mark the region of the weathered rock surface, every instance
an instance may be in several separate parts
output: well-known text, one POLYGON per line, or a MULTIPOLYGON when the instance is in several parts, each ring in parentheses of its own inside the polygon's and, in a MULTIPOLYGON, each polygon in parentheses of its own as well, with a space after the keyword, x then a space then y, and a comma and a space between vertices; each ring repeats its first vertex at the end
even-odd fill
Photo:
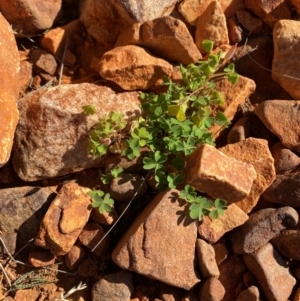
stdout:
POLYGON ((298 166, 296 169, 282 173, 277 175, 275 180, 272 184, 263 194, 263 198, 268 201, 273 203, 277 203, 286 206, 296 207, 300 207, 300 169, 298 166))
POLYGON ((111 225, 117 220, 119 216, 115 208, 113 207, 111 207, 111 211, 109 212, 100 213, 99 210, 99 208, 93 208, 93 209, 90 216, 91 220, 103 225, 111 225))
POLYGON ((276 175, 274 165, 274 160, 269 150, 267 141, 262 139, 250 138, 234 144, 230 144, 223 147, 218 150, 238 160, 252 165, 257 173, 257 177, 253 182, 251 189, 250 194, 243 199, 235 203, 238 206, 246 213, 249 213, 256 205, 258 201, 260 196, 272 183, 275 179, 276 175))
POLYGON ((39 232, 39 225, 43 218, 51 201, 54 199, 55 195, 50 187, 24 187, 19 187, 3 189, 0 189, 0 227, 1 235, 10 237, 9 239, 15 240, 15 231, 18 231, 17 242, 17 247, 21 248, 39 232))
POLYGON ((245 8, 249 10, 254 14, 262 19, 266 24, 272 28, 273 28, 276 22, 281 19, 291 19, 291 13, 287 1, 281 0, 275 0, 271 1, 265 0, 245 0, 245 8))
POLYGON ((147 89, 153 85, 154 85, 157 80, 163 78, 163 76, 171 75, 173 68, 171 64, 164 60, 151 55, 141 47, 132 45, 127 45, 129 46, 118 47, 105 53, 102 57, 100 63, 100 75, 105 79, 113 81, 125 90, 147 89))
POLYGON ((86 252, 84 248, 84 247, 74 244, 76 245, 73 245, 69 252, 65 255, 65 263, 68 269, 73 272, 77 270, 79 265, 81 264, 86 257, 86 252))
POLYGON ((236 301, 260 301, 260 296, 258 288, 255 286, 251 286, 241 292, 238 297, 236 301))
POLYGON ((285 257, 289 259, 300 260, 300 230, 282 230, 279 235, 272 239, 271 242, 279 253, 285 257))
POLYGON ((28 262, 32 265, 36 267, 40 267, 49 265, 54 264, 55 260, 55 258, 53 254, 52 254, 48 251, 35 251, 37 252, 33 252, 29 253, 28 258, 28 262))
POLYGON ((8 21, 16 32, 23 35, 31 35, 39 33, 44 30, 50 28, 58 18, 61 10, 62 0, 54 0, 43 2, 38 1, 40 0, 21 0, 13 1, 5 0, 0 2, 0 10, 3 15, 8 21))
POLYGON ((300 51, 300 36, 299 31, 300 25, 298 21, 290 20, 281 20, 276 23, 273 32, 274 52, 274 56, 272 66, 272 78, 290 94, 296 100, 300 99, 299 85, 300 85, 298 78, 299 76, 300 62, 294 59, 294 55, 300 51))
POLYGON ((124 202, 128 202, 132 200, 133 198, 136 199, 141 197, 147 192, 148 188, 147 184, 143 176, 142 176, 138 174, 122 173, 118 178, 114 178, 112 181, 110 185, 109 191, 111 196, 115 201, 124 202))
POLYGON ((234 204, 230 204, 224 213, 224 216, 220 216, 217 220, 212 220, 205 216, 201 222, 198 227, 198 232, 201 238, 205 239, 207 241, 212 244, 216 242, 226 233, 239 226, 243 225, 248 219, 248 215, 243 212, 239 207, 234 204))
POLYGON ((225 199, 226 201, 230 203, 238 201, 249 195, 253 181, 257 176, 254 167, 250 164, 244 163, 224 154, 211 145, 203 144, 195 151, 191 155, 188 160, 186 170, 186 183, 195 187, 198 191, 206 193, 212 197, 225 199))
POLYGON ((99 44, 109 44, 114 45, 120 33, 128 27, 128 26, 138 22, 143 22, 148 21, 165 16, 170 14, 178 0, 163 0, 157 3, 150 0, 142 1, 134 1, 130 0, 125 2, 120 0, 109 1, 103 0, 89 0, 82 3, 80 19, 84 25, 89 35, 91 35, 99 44))
POLYGON ((284 146, 283 146, 281 142, 278 142, 272 147, 271 152, 274 159, 274 164, 276 172, 277 173, 282 173, 286 171, 291 170, 298 166, 300 163, 300 157, 298 156, 289 149, 284 146))
POLYGON ((222 301, 225 294, 225 290, 223 286, 219 280, 217 278, 213 277, 206 280, 205 282, 201 283, 201 285, 199 293, 199 300, 204 301, 222 301))
POLYGON ((214 42, 214 47, 217 47, 223 44, 229 44, 228 34, 225 16, 220 5, 218 1, 214 1, 209 4, 207 8, 199 18, 197 24, 197 28, 195 36, 195 43, 199 50, 203 51, 202 47, 201 47, 203 40, 207 39, 214 42))
POLYGON ((37 73, 44 72, 49 73, 47 74, 54 75, 55 73, 57 68, 57 64, 55 59, 53 55, 43 50, 39 49, 33 49, 31 53, 30 58, 31 61, 35 67, 37 73))
POLYGON ((283 259, 273 247, 270 243, 268 243, 253 253, 244 255, 244 260, 249 270, 253 273, 257 280, 259 287, 265 296, 268 301, 283 301, 288 300, 293 288, 296 283, 295 278, 291 275, 288 267, 286 263, 283 259))
POLYGON ((256 34, 258 33, 262 30, 263 26, 263 22, 261 20, 261 19, 255 17, 245 10, 240 10, 236 12, 237 19, 240 24, 250 33, 248 34, 256 34))
MULTIPOLYGON (((179 9, 180 13, 184 16, 185 20, 192 25, 196 26, 198 20, 213 0, 184 0, 179 4, 179 9)), ((223 1, 219 1, 219 2, 226 17, 226 19, 228 19, 234 15, 237 10, 240 10, 244 8, 243 1, 241 0, 221 0, 223 1)))
POLYGON ((95 158, 88 153, 88 140, 87 133, 98 121, 98 115, 91 115, 87 116, 83 112, 82 106, 90 104, 94 106, 99 114, 103 116, 117 109, 128 118, 138 115, 140 111, 138 96, 139 92, 126 92, 117 94, 111 89, 107 87, 90 84, 77 84, 72 85, 63 85, 51 88, 41 89, 26 96, 19 102, 20 120, 16 133, 13 154, 13 162, 14 168, 20 177, 26 181, 30 181, 63 175, 96 166, 101 166, 105 165, 105 156, 95 158))
POLYGON ((170 190, 165 193, 161 193, 155 197, 138 217, 118 243, 112 254, 114 262, 124 269, 128 269, 171 285, 183 288, 188 290, 200 281, 197 276, 194 269, 195 251, 195 245, 197 234, 196 224, 187 217, 183 211, 182 205, 178 199, 179 191, 175 190, 170 190), (182 212, 183 216, 178 216, 178 212, 182 212), (184 247, 185 252, 181 252, 184 247))
POLYGON ((201 239, 197 239, 196 244, 196 248, 200 273, 203 278, 206 279, 213 277, 218 277, 220 274, 217 264, 215 254, 214 248, 209 244, 205 241, 201 239))
POLYGON ((243 39, 244 38, 244 34, 240 27, 240 25, 238 22, 236 16, 232 17, 228 20, 227 21, 227 25, 228 37, 231 44, 236 44, 240 43, 243 39))
POLYGON ((261 120, 268 129, 278 137, 283 145, 295 151, 300 152, 300 138, 299 134, 300 128, 300 101, 278 100, 269 100, 265 101, 255 108, 254 112, 261 120))
POLYGON ((68 183, 63 186, 55 199, 51 204, 44 218, 41 223, 39 232, 35 240, 35 245, 43 248, 50 249, 51 253, 56 256, 64 255, 71 249, 89 218, 91 200, 87 192, 89 189, 80 187, 75 183, 68 183))
MULTIPOLYGON (((14 35, 12 30, 9 24, 0 13, 0 40, 2 41, 0 45, 0 62, 1 66, 0 75, 1 79, 0 88, 0 117, 1 121, 0 126, 0 167, 4 165, 9 159, 13 143, 15 129, 18 122, 18 115, 17 102, 19 90, 19 72, 20 68, 19 55, 14 35)), ((5 3, 9 3, 9 1, 2 1, 0 5, 0 11, 1 9, 1 5, 5 5, 5 3)))
POLYGON ((295 8, 298 14, 300 14, 300 5, 299 1, 295 0, 290 0, 290 2, 295 8))
POLYGON ((298 214, 293 208, 289 207, 284 207, 277 209, 269 208, 260 210, 256 212, 251 215, 248 221, 238 228, 233 230, 231 233, 231 242, 233 250, 237 254, 251 253, 262 247, 283 230, 287 228, 293 227, 297 225, 299 219, 298 214))
POLYGON ((201 54, 194 43, 193 39, 184 23, 178 19, 168 16, 164 17, 142 23, 135 23, 120 34, 116 43, 115 47, 130 45, 137 45, 149 49, 151 52, 164 59, 176 62, 185 65, 196 62, 202 57, 201 54))
POLYGON ((129 301, 134 289, 134 285, 132 279, 132 273, 128 271, 121 271, 113 274, 106 275, 101 279, 96 282, 93 286, 92 291, 92 301, 102 300, 105 301, 119 300, 125 301, 129 301))

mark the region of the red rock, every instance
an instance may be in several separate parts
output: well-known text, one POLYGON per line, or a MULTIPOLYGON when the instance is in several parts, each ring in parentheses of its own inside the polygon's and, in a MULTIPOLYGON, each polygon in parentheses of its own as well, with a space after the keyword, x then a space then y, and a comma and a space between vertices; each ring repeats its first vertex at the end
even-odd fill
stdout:
POLYGON ((299 74, 300 64, 298 60, 294 60, 294 55, 300 51, 300 39, 299 30, 300 26, 298 21, 290 20, 281 20, 276 23, 273 32, 274 54, 272 66, 272 78, 284 89, 290 94, 293 99, 298 100, 300 99, 300 95, 298 87, 299 83, 299 74))
POLYGON ((113 261, 124 269, 128 269, 138 273, 161 281, 168 284, 186 289, 191 289, 199 281, 194 268, 196 234, 196 225, 188 216, 184 216, 188 221, 179 223, 176 212, 183 211, 178 196, 179 191, 175 190, 170 190, 155 197, 138 217, 118 243, 112 254, 113 261), (183 247, 186 252, 181 252, 183 247))
POLYGON ((254 286, 251 286, 241 292, 238 297, 236 301, 261 301, 260 296, 258 288, 254 286))
POLYGON ((228 206, 227 210, 225 210, 224 215, 219 217, 215 220, 211 220, 211 219, 205 216, 201 222, 198 227, 198 232, 200 237, 213 244, 219 240, 223 235, 233 229, 242 225, 247 221, 249 217, 237 206, 234 203, 228 206))
POLYGON ((185 24, 181 21, 169 16, 164 17, 142 23, 136 23, 132 25, 120 34, 116 43, 115 47, 130 45, 136 45, 147 48, 153 53, 160 57, 170 61, 172 61, 186 65, 197 62, 202 57, 193 40, 185 24))
MULTIPOLYGON (((1 14, 0 17, 0 40, 3 41, 0 45, 0 63, 1 67, 0 74, 1 79, 0 90, 0 121, 1 119, 0 128, 0 167, 4 165, 9 159, 13 143, 15 129, 18 122, 19 115, 17 107, 17 102, 19 91, 19 72, 20 68, 19 55, 14 35, 12 30, 9 24, 1 14)), ((6 5, 6 2, 10 4, 10 1, 2 1, 0 5, 6 5)))
POLYGON ((118 47, 105 53, 100 62, 100 75, 107 80, 111 80, 120 86, 123 90, 135 90, 140 89, 145 90, 152 86, 157 80, 166 76, 171 75, 173 68, 167 61, 154 57, 142 48, 134 45, 130 45, 128 46, 118 47))
POLYGON ((227 143, 230 144, 231 144, 243 141, 244 140, 249 137, 250 137, 251 131, 250 117, 249 119, 248 116, 243 116, 236 122, 230 130, 227 137, 227 143))
POLYGON ((220 240, 212 245, 213 249, 214 247, 215 255, 215 259, 218 265, 222 262, 228 257, 229 251, 226 245, 226 243, 223 239, 220 240))
POLYGON ((208 243, 201 239, 197 239, 196 243, 196 247, 198 260, 198 264, 200 269, 200 273, 203 278, 206 279, 213 277, 217 278, 220 274, 217 264, 215 254, 214 248, 209 244, 208 243))
POLYGON ((81 263, 80 264, 78 268, 78 274, 81 276, 86 278, 91 277, 96 277, 97 275, 97 266, 94 266, 96 265, 92 263, 90 259, 86 259, 81 263))
POLYGON ((59 193, 55 199, 51 204, 40 226, 40 230, 35 240, 35 245, 43 248, 50 249, 51 253, 56 256, 65 255, 71 249, 89 218, 91 199, 87 193, 90 189, 79 187, 77 183, 70 183, 66 184, 60 189, 59 193))
POLYGON ((153 20, 170 14, 178 0, 164 0, 156 3, 150 0, 136 1, 131 0, 126 2, 118 0, 116 1, 94 0, 83 1, 81 8, 80 20, 84 25, 89 35, 93 37, 98 43, 114 45, 120 33, 134 23, 143 22, 153 20))
POLYGON ((33 35, 52 27, 55 21, 60 17, 61 5, 61 0, 42 1, 36 0, 19 0, 13 1, 5 0, 0 2, 0 9, 2 14, 8 21, 16 32, 22 35, 33 35))
POLYGON ((260 210, 250 215, 249 220, 242 225, 238 228, 233 230, 230 237, 233 250, 236 254, 240 254, 251 253, 262 247, 266 244, 273 238, 277 235, 279 235, 281 230, 288 228, 295 227, 297 224, 299 219, 298 214, 293 208, 289 207, 282 207, 278 209, 269 208, 260 210))
POLYGON ((134 117, 138 115, 140 111, 139 92, 131 92, 117 93, 108 87, 84 83, 86 84, 62 85, 51 88, 41 89, 29 94, 19 102, 20 113, 21 119, 16 134, 14 147, 13 162, 14 168, 20 177, 26 181, 31 181, 59 176, 82 170, 88 168, 105 165, 105 159, 107 156, 96 157, 92 156, 88 153, 88 140, 87 133, 98 121, 98 115, 84 115, 82 106, 87 105, 94 105, 98 113, 103 116, 116 109, 128 118, 134 117))
POLYGON ((147 192, 148 188, 147 184, 143 176, 142 176, 138 174, 123 173, 117 178, 115 178, 111 181, 109 191, 112 199, 116 201, 123 202, 128 202, 132 200, 133 199, 137 199, 141 197, 147 192))
POLYGON ((245 10, 240 10, 236 12, 237 19, 240 24, 250 33, 248 34, 255 34, 259 33, 262 29, 263 27, 263 23, 260 19, 253 16, 247 11, 245 10))
POLYGON ((227 202, 232 203, 240 200, 249 195, 253 181, 257 177, 254 167, 250 164, 244 163, 224 154, 211 145, 203 144, 189 157, 186 168, 186 183, 195 187, 198 191, 206 193, 212 197, 225 199, 227 202))
POLYGON ((228 34, 225 16, 220 5, 217 1, 211 2, 198 20, 197 24, 197 28, 195 36, 195 43, 198 48, 201 52, 205 52, 201 47, 203 39, 208 39, 214 42, 214 47, 217 47, 223 44, 229 44, 228 34))
POLYGON ((227 24, 229 40, 231 44, 234 44, 239 43, 243 40, 244 36, 242 29, 240 27, 236 17, 234 16, 227 20, 227 24))
POLYGON ((83 261, 86 257, 86 253, 83 247, 79 245, 73 245, 69 252, 65 255, 65 263, 68 269, 73 272, 77 270, 79 266, 83 261))
POLYGON ((257 177, 253 182, 251 189, 250 194, 243 199, 235 203, 238 206, 246 213, 250 213, 256 205, 261 195, 272 183, 275 179, 276 175, 274 165, 274 160, 269 150, 267 141, 262 139, 250 138, 234 144, 230 144, 226 146, 219 149, 219 150, 227 155, 232 157, 238 160, 252 165, 257 173, 257 177))
POLYGON ((199 294, 199 300, 204 301, 222 301, 225 294, 225 290, 223 286, 220 281, 216 278, 209 278, 209 279, 202 283, 201 284, 199 294))
POLYGON ((115 223, 119 216, 117 212, 114 207, 112 207, 110 212, 105 212, 101 214, 98 208, 93 208, 93 210, 91 212, 90 218, 95 222, 104 225, 111 225, 114 223, 115 223))
MULTIPOLYGON (((79 242, 90 250, 92 250, 104 236, 106 234, 107 230, 103 227, 96 223, 87 223, 82 230, 78 238, 79 242)), ((98 256, 104 256, 108 250, 109 245, 110 241, 110 237, 108 235, 98 246, 98 247, 92 252, 98 256)))
POLYGON ((20 62, 19 82, 20 88, 20 96, 22 96, 23 97, 26 93, 29 86, 32 80, 32 65, 30 62, 26 61, 21 61, 23 62, 20 62))
POLYGON ((37 73, 44 72, 49 73, 47 74, 54 75, 55 73, 57 68, 57 64, 55 59, 54 56, 41 49, 33 49, 31 53, 30 59, 33 64, 35 67, 37 73))
POLYGON ((290 0, 290 2, 295 8, 298 14, 300 14, 300 4, 298 0, 290 0))
POLYGON ((55 257, 48 251, 36 251, 38 252, 33 252, 29 253, 28 258, 28 262, 32 265, 36 267, 41 267, 49 265, 54 264, 55 260, 55 257))
POLYGON ((250 10, 251 12, 263 20, 269 27, 273 28, 275 24, 278 20, 285 19, 291 19, 291 12, 289 8, 289 4, 284 0, 273 0, 271 1, 267 0, 245 0, 244 4, 246 9, 250 10))
POLYGON ((253 273, 257 280, 259 287, 268 300, 272 301, 279 300, 281 301, 288 300, 292 292, 293 288, 296 283, 295 279, 290 273, 288 266, 284 260, 273 247, 270 243, 269 243, 264 246, 253 253, 248 255, 244 255, 244 260, 249 270, 253 273))
POLYGON ((40 294, 41 293, 36 290, 32 289, 29 289, 25 290, 17 290, 14 297, 14 301, 28 301, 37 300, 40 294))
POLYGON ((265 101, 255 108, 254 112, 261 120, 268 129, 278 137, 283 145, 295 151, 300 152, 300 138, 299 134, 300 128, 300 116, 299 112, 300 108, 300 101, 278 100, 269 100, 265 101))

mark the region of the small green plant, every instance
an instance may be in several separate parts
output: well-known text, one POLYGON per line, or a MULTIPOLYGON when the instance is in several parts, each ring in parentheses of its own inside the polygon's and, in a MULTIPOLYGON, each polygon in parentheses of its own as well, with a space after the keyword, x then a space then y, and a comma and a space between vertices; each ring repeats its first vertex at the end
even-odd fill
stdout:
MULTIPOLYGON (((228 126, 229 122, 227 118, 219 109, 224 103, 223 95, 216 89, 216 82, 225 78, 234 84, 238 81, 238 76, 235 72, 233 63, 224 68, 235 50, 234 46, 223 60, 221 51, 215 54, 209 54, 207 61, 200 61, 195 64, 191 64, 186 67, 180 66, 180 70, 182 77, 182 84, 174 84, 170 78, 164 78, 164 84, 167 88, 166 92, 158 95, 154 93, 140 93, 141 103, 143 115, 136 120, 126 124, 120 112, 113 112, 104 118, 100 118, 96 128, 89 133, 90 147, 91 154, 96 155, 106 154, 108 151, 117 152, 126 156, 130 160, 140 156, 141 149, 146 146, 149 150, 148 155, 143 159, 144 169, 152 171, 156 184, 156 188, 161 191, 167 188, 176 188, 183 183, 185 177, 184 170, 187 157, 202 143, 214 144, 213 134, 210 129, 214 124, 222 128, 228 126)), ((227 209, 225 200, 217 199, 213 202, 197 195, 193 187, 187 185, 185 190, 181 191, 181 198, 185 199, 189 205, 190 216, 195 219, 201 220, 204 215, 217 218, 227 209)), ((214 44, 206 39, 201 46, 209 53, 212 49, 214 44)), ((86 106, 82 108, 86 114, 95 114, 96 110, 91 106, 86 106)))
POLYGON ((110 184, 111 182, 114 178, 118 178, 123 172, 123 168, 119 167, 118 168, 114 168, 112 169, 106 174, 101 175, 100 178, 103 184, 110 184))
POLYGON ((101 190, 91 190, 93 191, 89 191, 88 193, 94 201, 92 204, 93 209, 94 208, 98 208, 100 213, 102 214, 105 212, 110 212, 114 203, 114 200, 111 198, 109 193, 105 193, 101 190))

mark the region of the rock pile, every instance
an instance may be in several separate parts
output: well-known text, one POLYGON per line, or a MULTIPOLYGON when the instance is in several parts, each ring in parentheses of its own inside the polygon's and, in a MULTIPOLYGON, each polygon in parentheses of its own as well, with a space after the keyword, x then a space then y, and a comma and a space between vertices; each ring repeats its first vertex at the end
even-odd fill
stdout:
MULTIPOLYGON (((74 0, 53 1, 5 0, 0 3, 0 59, 2 80, 0 84, 0 188, 0 236, 11 253, 25 245, 30 238, 35 238, 34 245, 29 247, 28 262, 37 267, 63 261, 67 270, 86 278, 88 293, 77 292, 80 301, 117 300, 245 301, 254 300, 276 301, 300 300, 300 242, 298 209, 300 205, 300 125, 299 74, 300 6, 296 0, 227 0, 223 1, 203 0, 122 1, 88 0, 78 3, 74 0), (199 224, 189 218, 178 190, 173 189, 157 194, 145 180, 145 174, 140 159, 131 161, 118 155, 94 157, 87 152, 87 134, 100 118, 113 111, 120 111, 128 120, 141 114, 140 91, 163 91, 162 78, 167 76, 177 83, 182 80, 178 67, 205 59, 206 52, 200 46, 204 38, 214 41, 215 51, 222 49, 225 54, 233 44, 238 43, 233 60, 241 76, 236 86, 223 79, 216 84, 226 100, 222 111, 234 123, 229 131, 220 133, 218 126, 212 129, 218 139, 217 147, 203 144, 188 158, 185 181, 212 198, 225 198, 229 205, 224 215, 215 220, 205 217, 199 224), (109 171, 113 167, 123 167, 124 173, 107 188, 115 199, 113 212, 102 214, 92 208, 88 190, 99 186, 105 189, 99 179, 99 173, 109 171), (133 197, 133 205, 115 232, 107 233, 133 197), (82 106, 90 104, 95 107, 98 116, 83 115, 82 106), (274 49, 270 40, 272 33, 274 49)), ((0 300, 55 300, 60 289, 56 285, 53 291, 31 289, 18 291, 10 296, 0 289, 0 300)))

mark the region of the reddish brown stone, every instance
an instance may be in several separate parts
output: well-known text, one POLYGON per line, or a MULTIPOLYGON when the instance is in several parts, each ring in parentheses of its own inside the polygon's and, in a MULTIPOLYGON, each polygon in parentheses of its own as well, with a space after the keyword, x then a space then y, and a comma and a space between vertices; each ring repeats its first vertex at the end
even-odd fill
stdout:
POLYGON ((36 267, 41 267, 49 265, 54 264, 55 260, 55 257, 48 251, 39 251, 35 252, 29 253, 28 258, 28 262, 32 265, 36 267))
POLYGON ((201 284, 199 294, 199 300, 204 301, 222 301, 225 294, 225 290, 221 282, 216 278, 209 278, 209 279, 202 283, 201 284))
POLYGON ((254 286, 251 286, 241 292, 238 297, 236 301, 261 301, 260 296, 258 288, 254 286))
POLYGON ((67 267, 69 270, 74 272, 75 271, 79 268, 78 267, 86 257, 86 253, 83 247, 79 245, 74 245, 70 250, 65 256, 65 263, 67 267))
POLYGON ((244 255, 244 260, 249 270, 253 273, 257 280, 259 287, 264 294, 268 300, 272 301, 279 300, 288 300, 291 293, 296 282, 295 278, 291 275, 288 267, 286 263, 283 259, 273 247, 270 243, 269 243, 264 246, 255 252, 251 254, 244 255))
POLYGON ((252 165, 237 160, 224 154, 211 145, 203 144, 189 157, 186 168, 186 183, 195 187, 198 191, 206 193, 212 197, 225 199, 226 201, 230 203, 238 201, 249 195, 253 181, 256 177, 256 171, 252 165))
POLYGON ((179 191, 175 190, 170 190, 155 197, 133 223, 126 233, 118 243, 112 254, 113 259, 119 266, 161 281, 168 284, 186 289, 190 289, 199 281, 194 268, 196 234, 196 223, 183 213, 179 197, 179 191), (185 220, 179 222, 178 211, 185 215, 185 220), (181 252, 183 247, 186 252, 181 252))
POLYGON ((54 56, 41 49, 33 49, 31 53, 30 59, 33 64, 35 67, 37 73, 45 72, 49 74, 50 75, 54 75, 56 71, 57 67, 57 64, 55 59, 54 56))
POLYGON ((68 183, 63 186, 55 199, 51 204, 40 226, 40 230, 35 240, 36 245, 50 250, 53 255, 57 256, 64 255, 71 249, 89 218, 91 206, 91 200, 87 192, 90 189, 83 188, 74 183, 68 183))
POLYGON ((147 48, 153 53, 164 59, 187 65, 196 62, 202 57, 193 40, 185 24, 181 21, 169 16, 164 17, 142 23, 135 23, 120 34, 116 43, 115 47, 130 45, 136 45, 147 48))
POLYGON ((255 34, 259 33, 262 29, 263 27, 263 23, 260 19, 253 16, 247 11, 245 10, 240 10, 236 12, 236 14, 238 21, 249 33, 250 34, 255 34))
POLYGON ((125 90, 149 89, 158 79, 171 75, 173 68, 167 61, 150 55, 147 51, 140 47, 132 45, 126 46, 118 47, 105 53, 102 57, 100 63, 100 75, 105 79, 113 81, 125 90))
POLYGON ((243 32, 239 25, 237 20, 235 16, 233 17, 232 17, 228 20, 227 21, 228 34, 230 43, 233 44, 240 43, 243 39, 243 32))
POLYGON ((32 80, 32 65, 30 62, 26 61, 22 61, 21 63, 20 61, 20 72, 19 74, 20 96, 24 96, 26 94, 26 90, 27 90, 32 80))

